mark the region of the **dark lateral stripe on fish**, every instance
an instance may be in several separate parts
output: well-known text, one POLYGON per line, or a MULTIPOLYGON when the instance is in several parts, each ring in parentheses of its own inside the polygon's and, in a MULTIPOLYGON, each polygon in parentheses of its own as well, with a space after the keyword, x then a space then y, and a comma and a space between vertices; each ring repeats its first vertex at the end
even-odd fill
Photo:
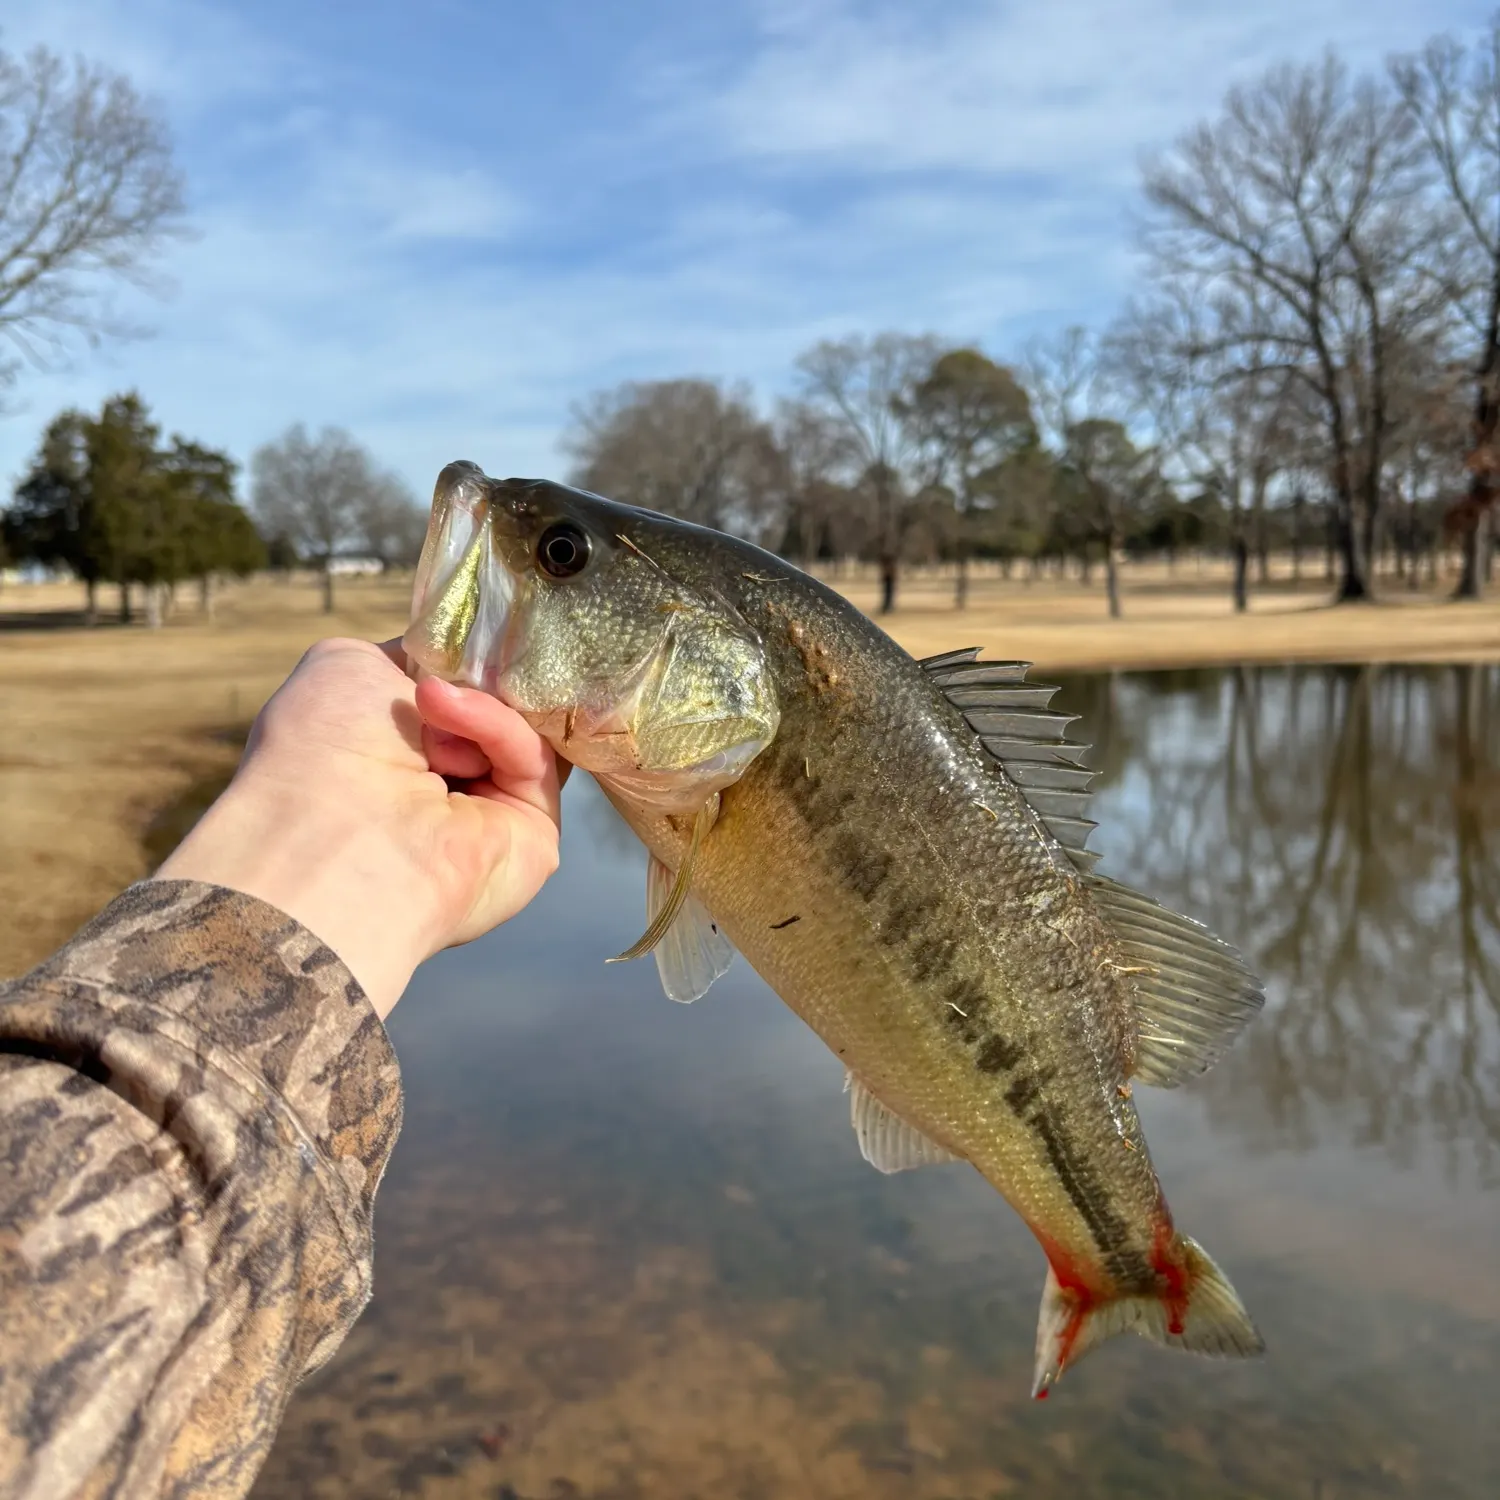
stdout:
MULTIPOLYGON (((971 1024, 964 1030, 976 1032, 980 1029, 974 1021, 989 1005, 989 997, 983 986, 972 978, 964 977, 951 984, 945 993, 945 999, 950 1009, 950 1019, 959 1018, 971 1024)), ((973 1036, 965 1036, 969 1040, 974 1040, 973 1036)))
POLYGON ((858 894, 868 901, 874 897, 889 875, 893 862, 892 856, 888 852, 872 848, 853 834, 845 831, 833 840, 830 852, 839 871, 847 884, 858 894))
POLYGON ((1015 1041, 993 1033, 979 1046, 975 1059, 975 1065, 983 1073, 1009 1072, 1018 1066, 1025 1056, 1024 1049, 1015 1041))
POLYGON ((891 946, 903 945, 922 931, 936 904, 929 898, 894 899, 887 914, 879 925, 878 938, 883 945, 891 946))
MULTIPOLYGON (((1124 1222, 1105 1201, 1094 1173, 1086 1162, 1080 1159, 1046 1113, 1038 1112, 1027 1121, 1039 1135, 1058 1179, 1074 1205, 1107 1264, 1115 1257, 1130 1254, 1128 1229, 1124 1222)), ((1154 1284, 1154 1276, 1147 1278, 1154 1284)))
MULTIPOLYGON (((847 788, 839 789, 826 786, 821 778, 811 773, 806 760, 788 749, 780 753, 773 762, 776 779, 811 833, 819 833, 836 824, 856 798, 855 792, 847 788)), ((763 753, 772 755, 774 750, 763 753)))
MULTIPOLYGON (((1049 1068, 1023 1072, 1012 1079, 1002 1096, 1011 1110, 1037 1132, 1058 1179, 1088 1231, 1109 1274, 1122 1286, 1153 1286, 1157 1278, 1143 1252, 1129 1245, 1129 1232, 1123 1220, 1104 1202, 1096 1177, 1044 1112, 1030 1113, 1052 1075, 1049 1068)), ((907 961, 918 982, 937 980, 952 967, 958 944, 927 931, 936 904, 907 890, 891 891, 880 930, 882 944, 905 948, 907 961)), ((987 1074, 1011 1073, 1025 1062, 1022 1044, 990 1031, 980 1020, 991 1003, 983 987, 972 978, 959 978, 945 991, 947 1017, 967 1044, 973 1047, 975 1068, 987 1074)), ((775 765, 776 778, 811 834, 821 833, 837 824, 855 798, 853 792, 825 786, 801 757, 783 751, 775 765)), ((886 851, 873 849, 847 829, 836 836, 829 847, 831 862, 841 879, 867 902, 873 901, 889 879, 894 861, 886 851)))
POLYGON ((920 982, 929 982, 942 976, 950 969, 957 951, 957 942, 951 938, 924 936, 911 945, 908 958, 914 977, 920 982))
POLYGON ((1016 1115, 1025 1116, 1031 1105, 1040 1095, 1044 1080, 1034 1073, 1025 1073, 1016 1078, 1005 1091, 1005 1101, 1016 1115))

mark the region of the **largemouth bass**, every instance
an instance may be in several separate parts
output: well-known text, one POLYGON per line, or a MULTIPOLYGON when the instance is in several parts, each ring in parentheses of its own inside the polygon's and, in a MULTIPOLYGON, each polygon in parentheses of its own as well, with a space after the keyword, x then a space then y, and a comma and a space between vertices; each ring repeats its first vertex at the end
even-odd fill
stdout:
POLYGON ((648 851, 647 932, 626 957, 653 949, 669 997, 696 1000, 739 952, 844 1063, 854 1129, 863 1156, 886 1173, 948 1160, 968 1161, 1013 1205, 1042 1245, 1048 1266, 1038 1326, 1033 1391, 1038 1397, 1091 1347, 1124 1330, 1203 1355, 1252 1356, 1263 1344, 1231 1284, 1205 1252, 1174 1226, 1132 1100, 1133 1081, 1170 1087, 1210 1066, 1264 999, 1239 954, 1202 926, 1093 871, 1082 752, 1021 663, 982 662, 974 649, 917 662, 841 596, 773 555, 737 539, 542 480, 493 480, 462 462, 439 475, 404 648, 417 669, 491 692, 522 713, 565 758, 592 773, 648 851))

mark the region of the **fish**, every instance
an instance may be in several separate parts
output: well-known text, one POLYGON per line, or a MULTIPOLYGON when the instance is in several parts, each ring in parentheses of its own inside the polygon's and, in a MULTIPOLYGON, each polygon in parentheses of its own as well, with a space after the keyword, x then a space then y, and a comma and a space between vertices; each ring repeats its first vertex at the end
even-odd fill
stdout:
POLYGON ((561 756, 591 774, 647 850, 647 929, 621 959, 654 953, 666 995, 685 1004, 702 996, 739 953, 842 1062, 854 1134, 863 1157, 883 1173, 967 1161, 1007 1200, 1038 1240, 1046 1261, 1031 1388, 1039 1399, 1092 1348, 1127 1330, 1172 1348, 1223 1358, 1259 1355, 1264 1342, 1230 1281, 1198 1243, 1177 1229, 1152 1162, 1134 1100, 1135 1084, 1174 1087, 1209 1068, 1264 1003, 1263 987, 1237 951, 1200 924, 1095 869, 1084 752, 1025 663, 982 659, 974 647, 916 660, 838 592, 750 542, 546 480, 492 478, 466 460, 439 474, 403 644, 412 670, 484 690, 516 709, 561 756))

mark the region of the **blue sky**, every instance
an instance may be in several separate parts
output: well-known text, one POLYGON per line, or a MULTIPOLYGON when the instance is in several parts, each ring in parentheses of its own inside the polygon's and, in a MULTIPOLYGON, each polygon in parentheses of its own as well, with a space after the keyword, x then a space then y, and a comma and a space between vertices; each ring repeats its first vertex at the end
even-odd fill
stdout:
POLYGON ((979 342, 1000 356, 1036 330, 1108 319, 1130 287, 1138 159, 1213 110, 1228 86, 1283 58, 1311 59, 1330 41, 1358 64, 1482 22, 1489 5, 1455 0, 1035 0, 637 0, 254 0, 4 0, 0 44, 14 50, 40 42, 120 67, 160 101, 176 132, 197 234, 168 257, 169 297, 122 305, 154 328, 151 339, 78 353, 62 371, 25 374, 0 418, 0 479, 7 491, 56 409, 138 386, 164 424, 240 456, 296 420, 346 425, 425 497, 441 464, 462 455, 498 474, 561 474, 558 440, 574 400, 621 379, 701 374, 748 378, 765 400, 789 387, 794 356, 816 338, 892 327, 979 342))

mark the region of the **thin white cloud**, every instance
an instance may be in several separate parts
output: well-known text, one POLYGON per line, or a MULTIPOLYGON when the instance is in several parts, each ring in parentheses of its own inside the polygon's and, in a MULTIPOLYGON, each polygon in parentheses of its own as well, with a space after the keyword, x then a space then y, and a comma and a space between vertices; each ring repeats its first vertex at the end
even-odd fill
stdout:
POLYGON ((1331 40, 1358 62, 1378 62, 1390 49, 1413 46, 1443 23, 1465 19, 1469 6, 1430 6, 1423 15, 1409 0, 1259 0, 1254 6, 1187 0, 1048 0, 1047 4, 856 5, 846 0, 813 0, 806 4, 769 3, 762 8, 761 44, 706 107, 732 151, 794 164, 838 163, 876 173, 941 170, 1035 175, 1068 171, 1094 178, 1132 171, 1135 149, 1165 141, 1218 101, 1228 85, 1286 57, 1307 57, 1331 40))
POLYGON ((0 45, 15 51, 42 44, 70 56, 75 52, 127 75, 144 94, 167 102, 179 120, 223 105, 226 100, 290 93, 315 82, 319 71, 313 61, 287 42, 274 26, 256 25, 250 17, 210 0, 25 0, 7 0, 0 17, 0 45))
POLYGON ((1172 3, 852 8, 832 1, 762 10, 753 46, 710 57, 664 52, 654 73, 638 58, 620 58, 620 76, 640 79, 642 107, 611 122, 589 115, 558 149, 570 175, 541 184, 503 144, 481 159, 475 142, 443 138, 429 116, 382 116, 318 80, 341 66, 255 28, 253 7, 234 13, 188 0, 12 0, 3 41, 85 45, 164 94, 190 151, 198 238, 173 255, 174 298, 139 310, 159 335, 79 358, 67 373, 29 378, 14 395, 23 408, 0 424, 0 480, 19 471, 52 411, 137 385, 167 426, 228 447, 241 458, 293 420, 347 425, 424 493, 441 463, 462 455, 511 473, 559 472, 556 437, 572 402, 603 383, 692 372, 750 377, 767 396, 786 384, 795 354, 814 338, 891 325, 1007 347, 1035 325, 1106 317, 1129 282, 1131 246, 1125 218, 1140 148, 1164 141, 1213 107, 1230 81, 1281 55, 1312 56, 1328 39, 1369 60, 1471 17, 1472 6, 1450 3, 1419 17, 1405 0, 1263 0, 1257 7, 1172 3), (247 60, 229 110, 213 88, 238 55, 247 60), (622 161, 643 193, 639 205, 619 188, 622 161))

